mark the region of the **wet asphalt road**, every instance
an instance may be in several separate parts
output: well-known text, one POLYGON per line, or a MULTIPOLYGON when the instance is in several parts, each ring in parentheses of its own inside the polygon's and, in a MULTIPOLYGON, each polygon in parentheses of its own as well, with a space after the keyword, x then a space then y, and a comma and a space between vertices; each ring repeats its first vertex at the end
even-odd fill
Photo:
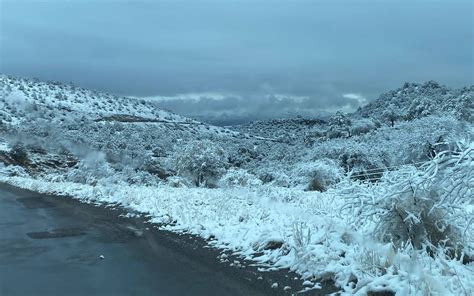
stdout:
POLYGON ((0 183, 0 296, 21 295, 115 295, 263 295, 267 293, 243 280, 221 272, 215 264, 205 264, 206 259, 185 255, 168 244, 162 244, 157 231, 147 230, 147 225, 132 219, 118 218, 119 212, 80 203, 69 198, 52 197, 23 190, 0 183))

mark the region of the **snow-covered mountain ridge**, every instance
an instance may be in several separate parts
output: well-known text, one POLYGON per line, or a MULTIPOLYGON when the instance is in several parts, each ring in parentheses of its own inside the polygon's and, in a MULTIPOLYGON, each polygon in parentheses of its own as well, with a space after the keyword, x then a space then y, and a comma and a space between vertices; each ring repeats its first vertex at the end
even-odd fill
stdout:
POLYGON ((374 125, 379 126, 388 124, 392 121, 410 121, 432 115, 445 116, 449 114, 459 119, 470 122, 474 122, 474 85, 457 89, 453 89, 439 84, 433 81, 422 83, 406 83, 400 88, 382 94, 376 99, 351 114, 337 114, 332 117, 318 118, 306 118, 280 119, 257 121, 232 127, 236 130, 253 134, 259 134, 274 138, 281 138, 287 141, 313 141, 315 137, 320 138, 325 132, 330 130, 331 119, 335 125, 337 121, 348 126, 347 133, 351 127, 357 134, 365 129, 374 129, 374 125))
POLYGON ((384 93, 377 99, 362 107, 357 110, 356 114, 365 117, 371 117, 380 118, 388 111, 396 113, 394 115, 401 119, 409 120, 430 115, 443 114, 451 113, 458 118, 472 122, 474 119, 474 85, 458 89, 453 89, 439 84, 433 81, 429 81, 422 84, 414 83, 406 83, 400 88, 384 93))

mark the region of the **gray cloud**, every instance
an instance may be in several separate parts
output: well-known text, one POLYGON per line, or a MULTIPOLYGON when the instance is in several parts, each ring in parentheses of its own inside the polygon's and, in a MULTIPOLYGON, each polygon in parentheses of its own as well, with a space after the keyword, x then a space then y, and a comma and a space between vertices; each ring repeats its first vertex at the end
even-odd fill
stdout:
POLYGON ((160 107, 198 119, 202 119, 215 124, 226 125, 237 123, 241 123, 252 120, 289 117, 300 115, 309 117, 320 116, 324 116, 333 111, 340 110, 347 112, 351 112, 366 102, 366 98, 359 94, 353 94, 351 93, 338 95, 330 93, 326 94, 322 93, 317 97, 288 95, 288 94, 255 95, 242 97, 237 95, 204 93, 202 94, 192 94, 178 95, 174 97, 152 97, 146 99, 154 100, 159 102, 160 107))
POLYGON ((98 89, 118 94, 145 97, 208 93, 217 94, 220 100, 211 97, 191 102, 183 100, 165 101, 163 105, 179 113, 194 115, 226 114, 230 117, 279 116, 283 114, 300 112, 312 114, 341 107, 356 108, 358 101, 343 95, 350 93, 360 94, 370 100, 382 92, 399 86, 405 81, 418 81, 435 80, 454 87, 473 84, 473 1, 368 1, 136 1, 46 1, 0 0, 0 71, 9 74, 73 82, 84 87, 98 89), (295 102, 294 97, 306 99, 295 102))

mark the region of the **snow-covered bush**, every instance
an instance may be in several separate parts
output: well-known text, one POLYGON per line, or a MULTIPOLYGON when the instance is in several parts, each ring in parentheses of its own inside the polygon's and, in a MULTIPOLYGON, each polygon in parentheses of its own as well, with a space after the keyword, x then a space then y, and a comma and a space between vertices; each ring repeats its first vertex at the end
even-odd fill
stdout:
POLYGON ((439 248, 448 255, 460 258, 463 254, 473 255, 474 247, 473 219, 468 209, 473 206, 474 188, 474 143, 461 143, 456 151, 445 151, 439 154, 429 163, 419 169, 413 167, 400 171, 389 172, 382 179, 381 183, 376 186, 362 186, 352 187, 352 193, 345 208, 356 212, 356 224, 360 225, 372 221, 377 224, 375 231, 382 241, 393 243, 398 248, 402 246, 411 245, 416 249, 423 249, 433 255, 439 248))
POLYGON ((236 152, 233 153, 229 155, 229 162, 233 165, 239 167, 244 164, 252 161, 258 158, 259 156, 257 152, 253 149, 249 147, 239 147, 236 152))
MULTIPOLYGON (((459 100, 458 102, 454 102, 449 106, 454 115, 459 119, 464 120, 468 122, 474 122, 474 91, 470 90, 472 91, 466 91, 465 93, 461 95, 459 100)), ((474 87, 471 87, 472 90, 474 87)))
POLYGON ((249 173, 245 169, 231 168, 226 173, 218 182, 218 186, 224 188, 240 186, 241 187, 251 187, 261 185, 263 182, 254 175, 249 173))
POLYGON ((343 175, 343 171, 339 165, 333 160, 327 158, 309 162, 303 162, 298 165, 295 170, 294 174, 298 175, 300 182, 304 185, 307 190, 312 191, 326 191, 328 187, 338 182, 342 179, 343 175))
POLYGON ((324 138, 325 134, 325 131, 319 129, 319 127, 315 128, 313 128, 309 131, 306 131, 304 135, 303 141, 306 146, 310 147, 314 144, 316 140, 324 138))
POLYGON ((384 157, 380 153, 376 158, 369 154, 364 151, 347 151, 349 152, 342 153, 339 158, 341 166, 343 167, 346 172, 350 172, 353 176, 357 176, 362 179, 372 179, 371 177, 372 172, 377 171, 383 171, 387 164, 384 157))
POLYGON ((167 179, 166 181, 169 186, 177 188, 180 188, 185 187, 183 188, 191 187, 191 185, 189 181, 185 178, 178 176, 172 176, 168 178, 167 179))
POLYGON ((179 175, 191 178, 193 183, 197 186, 214 187, 219 177, 225 173, 225 169, 228 164, 227 152, 215 143, 208 140, 204 140, 200 141, 196 140, 178 148, 175 153, 176 163, 176 170, 179 175))
POLYGON ((377 125, 376 124, 373 120, 364 118, 364 119, 355 120, 350 128, 350 134, 354 136, 365 134, 373 130, 377 129, 377 125))
POLYGON ((28 165, 30 161, 28 155, 28 153, 24 145, 20 143, 16 143, 12 148, 10 152, 10 156, 15 163, 22 166, 28 165))
POLYGON ((137 170, 143 171, 155 176, 160 179, 165 180, 175 174, 175 172, 168 170, 165 164, 163 164, 155 159, 151 160, 151 159, 145 161, 142 165, 137 168, 137 170))
POLYGON ((428 144, 436 145, 441 138, 443 143, 453 143, 459 137, 469 137, 471 134, 469 126, 453 117, 454 116, 429 116, 418 119, 398 123, 395 127, 383 126, 369 133, 344 139, 338 138, 314 143, 312 149, 313 159, 328 158, 340 161, 341 166, 348 172, 352 170, 355 173, 363 173, 373 169, 379 169, 406 164, 424 162, 429 160, 431 156, 427 148, 428 144))
POLYGON ((30 177, 28 173, 23 167, 15 165, 11 165, 5 166, 5 164, 4 163, 0 163, 0 174, 1 174, 13 177, 17 176, 22 177, 30 177))
POLYGON ((346 137, 350 137, 351 135, 350 131, 351 129, 352 124, 352 120, 345 114, 341 112, 337 112, 335 115, 330 118, 329 122, 329 126, 326 132, 326 138, 330 139, 346 137))
POLYGON ((386 120, 389 125, 389 126, 393 127, 394 126, 396 121, 402 117, 398 109, 394 104, 390 104, 383 112, 381 116, 383 118, 382 119, 386 120))
POLYGON ((432 98, 430 97, 425 96, 421 97, 418 97, 413 100, 407 112, 407 118, 410 119, 418 118, 430 115, 435 113, 436 111, 436 107, 432 102, 432 98))
POLYGON ((67 173, 66 178, 69 181, 85 184, 95 185, 99 180, 113 175, 114 171, 106 160, 105 154, 101 152, 90 152, 71 170, 67 173))

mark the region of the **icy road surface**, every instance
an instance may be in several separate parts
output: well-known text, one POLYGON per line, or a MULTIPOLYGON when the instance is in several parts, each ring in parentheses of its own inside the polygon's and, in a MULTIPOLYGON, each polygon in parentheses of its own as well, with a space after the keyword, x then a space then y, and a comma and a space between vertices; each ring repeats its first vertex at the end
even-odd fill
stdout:
POLYGON ((79 203, 68 198, 50 197, 15 188, 8 185, 0 184, 0 295, 130 295, 263 295, 259 290, 245 280, 230 276, 217 270, 215 264, 205 264, 206 258, 186 255, 172 247, 162 243, 158 230, 147 230, 146 225, 138 223, 132 224, 131 219, 119 218, 117 211, 79 203))

